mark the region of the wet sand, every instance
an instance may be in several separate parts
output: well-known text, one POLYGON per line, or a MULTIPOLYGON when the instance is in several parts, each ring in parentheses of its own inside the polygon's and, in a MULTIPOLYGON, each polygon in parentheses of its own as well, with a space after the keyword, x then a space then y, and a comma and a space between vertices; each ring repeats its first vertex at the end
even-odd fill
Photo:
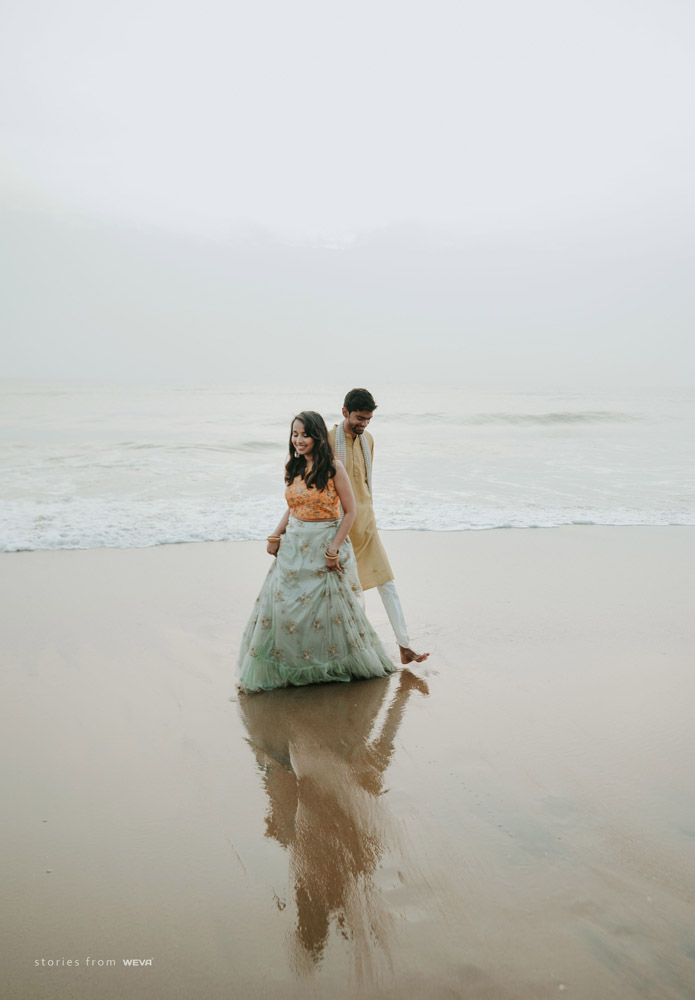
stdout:
MULTIPOLYGON (((414 642, 433 654, 424 665, 383 680, 236 697, 232 667, 238 640, 269 562, 260 542, 4 555, 0 557, 5 825, 2 884, 3 996, 25 1000, 224 1000, 364 997, 487 1000, 543 1000, 560 995, 588 1000, 691 1000, 695 995, 695 726, 694 528, 580 528, 447 533, 384 533, 414 642)), ((396 649, 377 594, 369 592, 366 609, 388 649, 396 649)))

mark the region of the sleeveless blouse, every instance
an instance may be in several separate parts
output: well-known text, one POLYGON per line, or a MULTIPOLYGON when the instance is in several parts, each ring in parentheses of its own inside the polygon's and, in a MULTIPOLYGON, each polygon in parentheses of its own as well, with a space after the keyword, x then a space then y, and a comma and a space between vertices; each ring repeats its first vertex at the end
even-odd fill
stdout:
POLYGON ((299 520, 309 521, 334 520, 340 519, 340 506, 333 478, 329 478, 326 488, 321 491, 315 488, 308 488, 302 478, 297 476, 292 483, 286 486, 285 495, 291 514, 299 520))

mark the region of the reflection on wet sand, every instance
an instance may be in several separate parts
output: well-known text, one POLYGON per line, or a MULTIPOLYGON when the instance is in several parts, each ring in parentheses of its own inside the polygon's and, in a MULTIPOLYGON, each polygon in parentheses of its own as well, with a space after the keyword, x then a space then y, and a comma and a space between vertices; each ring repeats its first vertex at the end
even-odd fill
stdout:
POLYGON ((411 692, 429 693, 425 682, 406 669, 389 678, 342 684, 328 684, 240 697, 240 710, 269 801, 265 835, 281 843, 290 853, 290 883, 293 887, 296 924, 291 937, 291 956, 296 972, 307 972, 322 959, 332 926, 349 945, 356 975, 360 979, 369 974, 377 950, 388 960, 392 918, 373 879, 386 846, 392 850, 394 831, 384 799, 384 776, 394 753, 396 736, 411 692))

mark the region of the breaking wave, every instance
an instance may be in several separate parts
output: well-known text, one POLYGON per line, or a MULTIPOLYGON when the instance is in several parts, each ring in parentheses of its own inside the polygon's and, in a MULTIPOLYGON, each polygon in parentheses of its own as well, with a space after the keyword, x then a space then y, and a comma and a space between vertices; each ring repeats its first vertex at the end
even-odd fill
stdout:
MULTIPOLYGON (((640 416, 634 414, 610 411, 600 411, 563 411, 526 414, 503 412, 480 413, 461 416, 438 413, 419 414, 416 421, 421 422, 479 426, 488 425, 527 426, 550 426, 612 424, 630 423, 641 420, 640 416)), ((413 419, 413 415, 403 414, 390 414, 378 417, 381 422, 394 422, 413 419)))

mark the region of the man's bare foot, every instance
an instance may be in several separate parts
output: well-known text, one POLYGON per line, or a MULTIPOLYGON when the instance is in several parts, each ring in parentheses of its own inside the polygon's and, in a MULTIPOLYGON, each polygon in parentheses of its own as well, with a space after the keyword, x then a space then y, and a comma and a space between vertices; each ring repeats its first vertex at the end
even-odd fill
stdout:
POLYGON ((429 653, 418 654, 414 650, 399 645, 401 661, 404 665, 413 662, 422 662, 428 658, 429 653))

